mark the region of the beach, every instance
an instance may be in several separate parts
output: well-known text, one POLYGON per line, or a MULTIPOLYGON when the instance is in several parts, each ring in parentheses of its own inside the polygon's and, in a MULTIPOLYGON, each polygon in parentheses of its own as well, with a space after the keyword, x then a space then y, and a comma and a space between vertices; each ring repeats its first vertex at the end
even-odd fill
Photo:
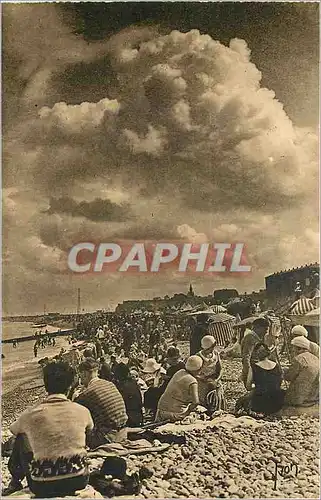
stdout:
MULTIPOLYGON (((2 353, 5 357, 2 360, 2 398, 17 388, 27 390, 38 383, 42 385, 41 368, 38 362, 41 358, 48 357, 52 357, 58 354, 62 347, 66 349, 69 345, 67 340, 67 336, 56 337, 56 346, 49 346, 39 349, 37 358, 35 358, 33 350, 34 340, 27 341, 18 343, 15 349, 12 344, 2 344, 2 353)), ((32 323, 24 322, 8 322, 2 322, 2 339, 5 340, 17 337, 25 337, 36 333, 40 328, 32 328, 32 323)), ((57 331, 57 327, 53 325, 47 325, 45 329, 49 332, 57 331)))
MULTIPOLYGON (((130 456, 127 461, 129 471, 134 471, 143 465, 151 469, 153 476, 143 487, 139 498, 261 498, 319 498, 319 462, 318 456, 319 430, 319 422, 317 418, 307 418, 303 416, 272 422, 266 422, 261 426, 240 426, 234 429, 227 426, 188 432, 186 446, 175 445, 160 455, 147 455, 140 457, 130 456), (284 478, 279 475, 277 491, 273 489, 274 459, 287 463, 299 463, 299 475, 295 477, 291 474, 284 478), (212 479, 214 469, 216 480, 212 479)), ((20 384, 5 394, 2 399, 3 411, 2 442, 10 436, 9 426, 21 412, 45 396, 44 387, 33 386, 29 380, 30 388, 26 390, 20 384)), ((240 360, 224 360, 224 373, 223 380, 229 405, 228 411, 232 411, 235 401, 244 391, 242 384, 238 379, 240 360)), ((5 486, 9 481, 9 474, 6 466, 8 459, 4 458, 2 462, 2 480, 5 486)), ((181 345, 183 351, 186 345, 181 345)))

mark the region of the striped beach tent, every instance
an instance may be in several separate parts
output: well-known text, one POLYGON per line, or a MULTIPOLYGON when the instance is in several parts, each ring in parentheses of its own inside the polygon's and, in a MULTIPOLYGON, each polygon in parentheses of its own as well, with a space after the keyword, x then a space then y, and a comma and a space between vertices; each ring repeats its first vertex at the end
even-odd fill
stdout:
POLYGON ((215 313, 219 313, 226 312, 227 310, 226 308, 221 305, 212 305, 211 307, 210 305, 210 310, 215 313))
POLYGON ((296 301, 290 306, 289 310, 289 314, 294 315, 304 315, 316 308, 315 301, 311 299, 305 297, 301 297, 300 299, 296 301))
POLYGON ((234 334, 233 327, 235 323, 236 319, 235 317, 226 313, 218 313, 213 316, 210 321, 208 329, 208 333, 214 337, 216 341, 218 346, 222 346, 223 347, 230 343, 234 334))

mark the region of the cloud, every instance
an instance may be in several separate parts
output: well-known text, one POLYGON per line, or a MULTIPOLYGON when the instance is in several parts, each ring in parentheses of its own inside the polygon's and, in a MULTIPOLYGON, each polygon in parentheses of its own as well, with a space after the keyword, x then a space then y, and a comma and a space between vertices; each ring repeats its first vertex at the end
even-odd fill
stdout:
POLYGON ((176 31, 141 44, 139 48, 132 49, 132 57, 128 58, 128 45, 111 55, 120 80, 126 82, 116 99, 76 105, 57 103, 51 108, 42 108, 37 116, 19 136, 29 151, 36 151, 37 157, 31 168, 35 181, 43 185, 68 181, 84 180, 100 175, 109 181, 116 172, 123 176, 129 187, 133 180, 140 182, 154 193, 171 192, 176 188, 188 207, 208 210, 210 206, 217 211, 224 210, 231 205, 269 211, 295 204, 307 194, 313 192, 317 175, 317 140, 311 131, 296 129, 271 91, 260 87, 261 74, 249 59, 250 52, 243 40, 232 40, 229 48, 194 30, 185 34, 176 31))
POLYGON ((71 32, 67 24, 63 22, 62 11, 54 5, 35 4, 31 5, 17 4, 5 4, 3 8, 3 41, 5 46, 4 57, 4 77, 5 109, 6 125, 17 120, 16 114, 12 114, 13 107, 19 115, 32 112, 35 106, 39 108, 49 100, 55 102, 55 88, 53 84, 53 79, 71 65, 79 63, 89 63, 106 53, 106 42, 100 42, 89 44, 81 37, 71 32))
POLYGON ((177 231, 180 237, 181 237, 187 240, 192 243, 204 243, 208 242, 208 237, 203 233, 198 233, 195 229, 191 227, 188 224, 184 224, 177 227, 177 231))
POLYGON ((83 217, 95 222, 104 221, 113 221, 122 222, 128 220, 130 217, 130 210, 128 205, 118 205, 111 202, 110 200, 106 199, 105 200, 98 198, 91 202, 82 201, 78 203, 74 200, 65 196, 64 198, 52 198, 50 201, 50 206, 47 212, 49 215, 57 213, 63 213, 71 215, 73 217, 83 217))

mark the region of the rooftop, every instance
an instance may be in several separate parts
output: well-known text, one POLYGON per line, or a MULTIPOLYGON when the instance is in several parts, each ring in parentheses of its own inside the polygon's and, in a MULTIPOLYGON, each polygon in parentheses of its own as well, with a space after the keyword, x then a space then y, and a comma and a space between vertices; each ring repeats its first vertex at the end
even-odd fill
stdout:
POLYGON ((321 267, 319 266, 321 265, 317 262, 313 263, 307 264, 306 265, 290 269, 280 271, 267 276, 266 278, 273 276, 289 273, 296 271, 297 271, 308 268, 313 268, 313 269, 321 267))

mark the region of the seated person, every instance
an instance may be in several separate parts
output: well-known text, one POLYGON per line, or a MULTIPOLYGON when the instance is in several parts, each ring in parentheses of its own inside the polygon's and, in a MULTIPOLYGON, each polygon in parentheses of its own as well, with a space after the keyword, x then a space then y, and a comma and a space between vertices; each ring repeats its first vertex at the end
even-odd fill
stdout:
POLYGON ((175 373, 181 369, 185 369, 185 363, 181 360, 179 348, 172 346, 170 346, 167 351, 163 366, 165 368, 166 372, 165 379, 168 384, 169 381, 175 373))
POLYGON ((105 358, 106 357, 101 357, 100 360, 100 366, 98 375, 100 379, 106 380, 112 382, 114 381, 114 375, 111 368, 110 364, 108 364, 105 358))
POLYGON ((116 442, 120 442, 127 439, 127 435, 126 424, 128 419, 124 399, 116 387, 112 382, 98 378, 99 363, 94 358, 88 358, 79 365, 79 370, 81 381, 85 388, 75 400, 79 404, 88 408, 92 416, 94 424, 94 429, 89 441, 89 447, 95 448, 105 443, 116 442))
POLYGON ((131 368, 130 370, 130 374, 132 378, 136 381, 139 387, 141 393, 143 397, 143 395, 148 388, 147 385, 143 379, 139 377, 139 374, 137 370, 131 368))
POLYGON ((247 333, 246 330, 243 338, 241 342, 242 368, 242 378, 245 388, 246 388, 249 372, 251 368, 251 363, 253 359, 253 353, 254 349, 257 344, 261 344, 264 340, 268 332, 270 324, 268 320, 262 317, 261 317, 254 320, 252 326, 252 330, 247 333))
POLYGON ((201 358, 203 362, 202 367, 197 376, 200 404, 207 408, 209 414, 213 414, 215 411, 224 410, 226 406, 223 387, 221 380, 222 374, 222 366, 219 353, 215 348, 216 344, 216 340, 213 336, 207 335, 202 338, 201 343, 202 350, 198 354, 201 358))
POLYGON ((119 363, 115 370, 115 384, 117 388, 122 396, 124 400, 128 417, 127 425, 130 427, 138 427, 143 424, 142 397, 140 389, 135 379, 131 377, 130 372, 128 365, 123 363, 119 363))
POLYGON ((165 383, 165 379, 166 371, 154 358, 149 358, 146 362, 142 373, 142 377, 148 387, 148 388, 144 394, 144 407, 147 413, 153 421, 157 410, 158 402, 166 387, 165 383))
POLYGON ((282 378, 282 374, 280 365, 270 359, 271 351, 263 342, 254 347, 253 355, 255 362, 251 362, 251 368, 248 373, 248 377, 246 387, 249 392, 238 400, 235 407, 236 413, 244 411, 251 415, 252 412, 262 414, 263 416, 277 413, 282 407, 284 400, 284 392, 281 388, 282 378))
POLYGON ((293 351, 294 357, 290 366, 285 373, 285 379, 290 383, 285 396, 285 406, 296 406, 300 407, 311 406, 319 402, 319 359, 310 352, 310 342, 305 336, 299 336, 292 339, 291 344, 293 351))
POLYGON ((75 373, 70 365, 60 361, 48 363, 43 370, 44 383, 48 396, 44 401, 34 407, 27 409, 11 427, 11 431, 16 437, 8 466, 12 477, 9 487, 3 494, 7 495, 22 488, 21 480, 26 476, 29 488, 37 498, 47 498, 73 495, 78 490, 85 488, 88 482, 88 474, 86 456, 86 436, 93 428, 93 423, 89 410, 66 398, 74 381, 75 373))
MULTIPOLYGON (((307 329, 303 326, 299 325, 297 325, 292 328, 291 333, 291 339, 292 339, 299 336, 303 336, 307 338, 308 338, 308 333, 307 329)), ((314 355, 319 358, 320 356, 320 348, 318 344, 309 340, 310 344, 309 351, 314 355)))
POLYGON ((199 356, 195 355, 189 357, 184 368, 175 373, 169 382, 164 393, 159 400, 156 417, 157 422, 169 420, 173 422, 184 419, 187 416, 199 405, 198 382, 196 377, 202 367, 203 361, 199 356))

